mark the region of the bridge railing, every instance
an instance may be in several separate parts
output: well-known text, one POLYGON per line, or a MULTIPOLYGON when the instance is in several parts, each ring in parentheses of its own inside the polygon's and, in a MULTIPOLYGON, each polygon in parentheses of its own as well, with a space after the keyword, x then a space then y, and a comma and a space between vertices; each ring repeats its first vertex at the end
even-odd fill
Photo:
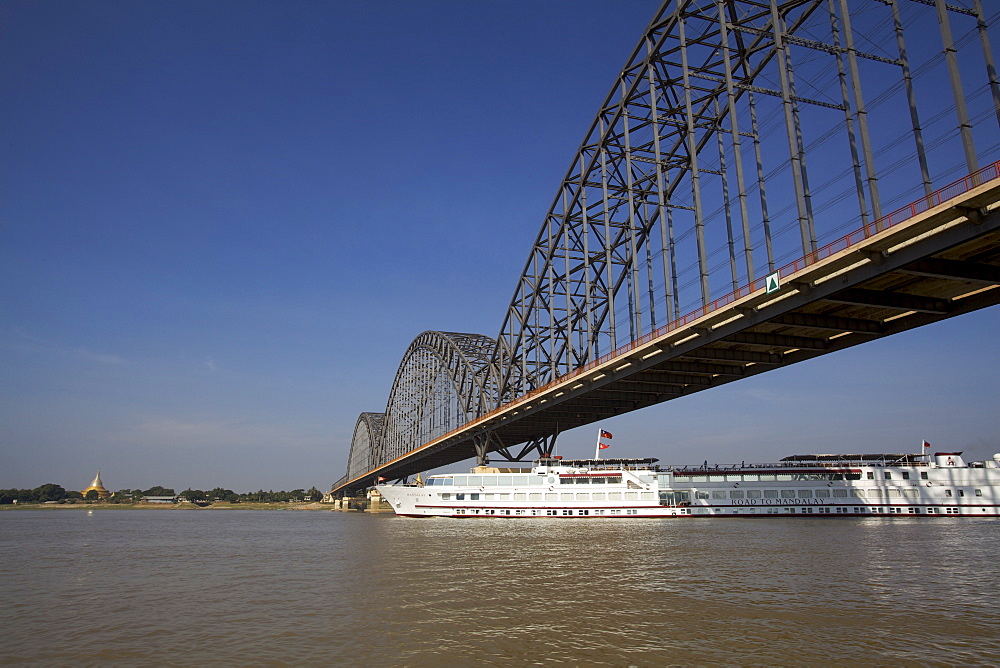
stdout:
MULTIPOLYGON (((1000 160, 945 186, 831 242, 820 248, 785 265, 778 270, 779 277, 785 278, 867 239, 994 179, 1000 178, 1000 160)), ((514 405, 530 399, 604 364, 672 331, 679 329, 717 310, 765 288, 766 277, 762 277, 740 287, 736 290, 700 307, 665 325, 545 384, 532 390, 468 423, 446 433, 434 440, 440 442, 460 433, 470 424, 484 421, 514 405)), ((342 479, 334 488, 349 481, 342 479)))

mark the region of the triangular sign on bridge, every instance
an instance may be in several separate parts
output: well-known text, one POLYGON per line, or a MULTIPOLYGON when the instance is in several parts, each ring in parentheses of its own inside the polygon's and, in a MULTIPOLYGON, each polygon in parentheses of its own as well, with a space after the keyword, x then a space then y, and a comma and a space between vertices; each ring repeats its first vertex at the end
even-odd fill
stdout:
POLYGON ((766 277, 766 294, 770 294, 779 290, 780 288, 780 279, 779 272, 774 272, 766 277))

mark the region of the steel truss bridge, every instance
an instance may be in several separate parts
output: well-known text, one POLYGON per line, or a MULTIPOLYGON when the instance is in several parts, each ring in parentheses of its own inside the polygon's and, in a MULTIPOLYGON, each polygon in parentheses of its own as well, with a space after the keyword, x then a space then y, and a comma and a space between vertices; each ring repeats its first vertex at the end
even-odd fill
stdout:
POLYGON ((1000 303, 1000 88, 991 46, 999 14, 986 15, 982 0, 669 0, 656 12, 590 126, 544 217, 497 336, 424 331, 404 353, 384 412, 363 412, 356 423, 346 473, 332 488, 337 496, 474 456, 483 462, 493 453, 513 462, 549 451, 560 432, 940 320, 1000 303))

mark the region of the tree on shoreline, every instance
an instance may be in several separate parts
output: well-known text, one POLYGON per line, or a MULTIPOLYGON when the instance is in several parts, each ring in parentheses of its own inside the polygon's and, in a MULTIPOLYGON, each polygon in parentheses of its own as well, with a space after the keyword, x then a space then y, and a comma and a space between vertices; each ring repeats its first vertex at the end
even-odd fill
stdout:
MULTIPOLYGON (((324 495, 314 486, 307 490, 300 488, 289 491, 261 490, 239 494, 230 489, 219 487, 206 491, 188 488, 179 494, 194 503, 203 501, 237 503, 253 502, 260 503, 277 503, 297 501, 320 501, 324 495)), ((16 503, 44 503, 48 501, 55 501, 61 503, 72 503, 85 500, 79 491, 68 491, 58 484, 48 483, 33 489, 0 489, 0 505, 16 503)), ((146 490, 125 488, 114 492, 105 502, 116 504, 139 502, 143 496, 177 496, 172 488, 154 486, 146 490)), ((100 501, 95 489, 87 493, 86 501, 100 501)))

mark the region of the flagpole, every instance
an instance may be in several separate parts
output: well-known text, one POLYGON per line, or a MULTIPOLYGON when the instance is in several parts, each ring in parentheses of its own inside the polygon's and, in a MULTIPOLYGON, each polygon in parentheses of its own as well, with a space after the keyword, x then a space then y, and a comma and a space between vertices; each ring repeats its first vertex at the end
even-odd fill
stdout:
POLYGON ((600 450, 600 446, 601 434, 602 432, 599 428, 597 440, 595 448, 595 460, 600 459, 599 454, 600 450))

